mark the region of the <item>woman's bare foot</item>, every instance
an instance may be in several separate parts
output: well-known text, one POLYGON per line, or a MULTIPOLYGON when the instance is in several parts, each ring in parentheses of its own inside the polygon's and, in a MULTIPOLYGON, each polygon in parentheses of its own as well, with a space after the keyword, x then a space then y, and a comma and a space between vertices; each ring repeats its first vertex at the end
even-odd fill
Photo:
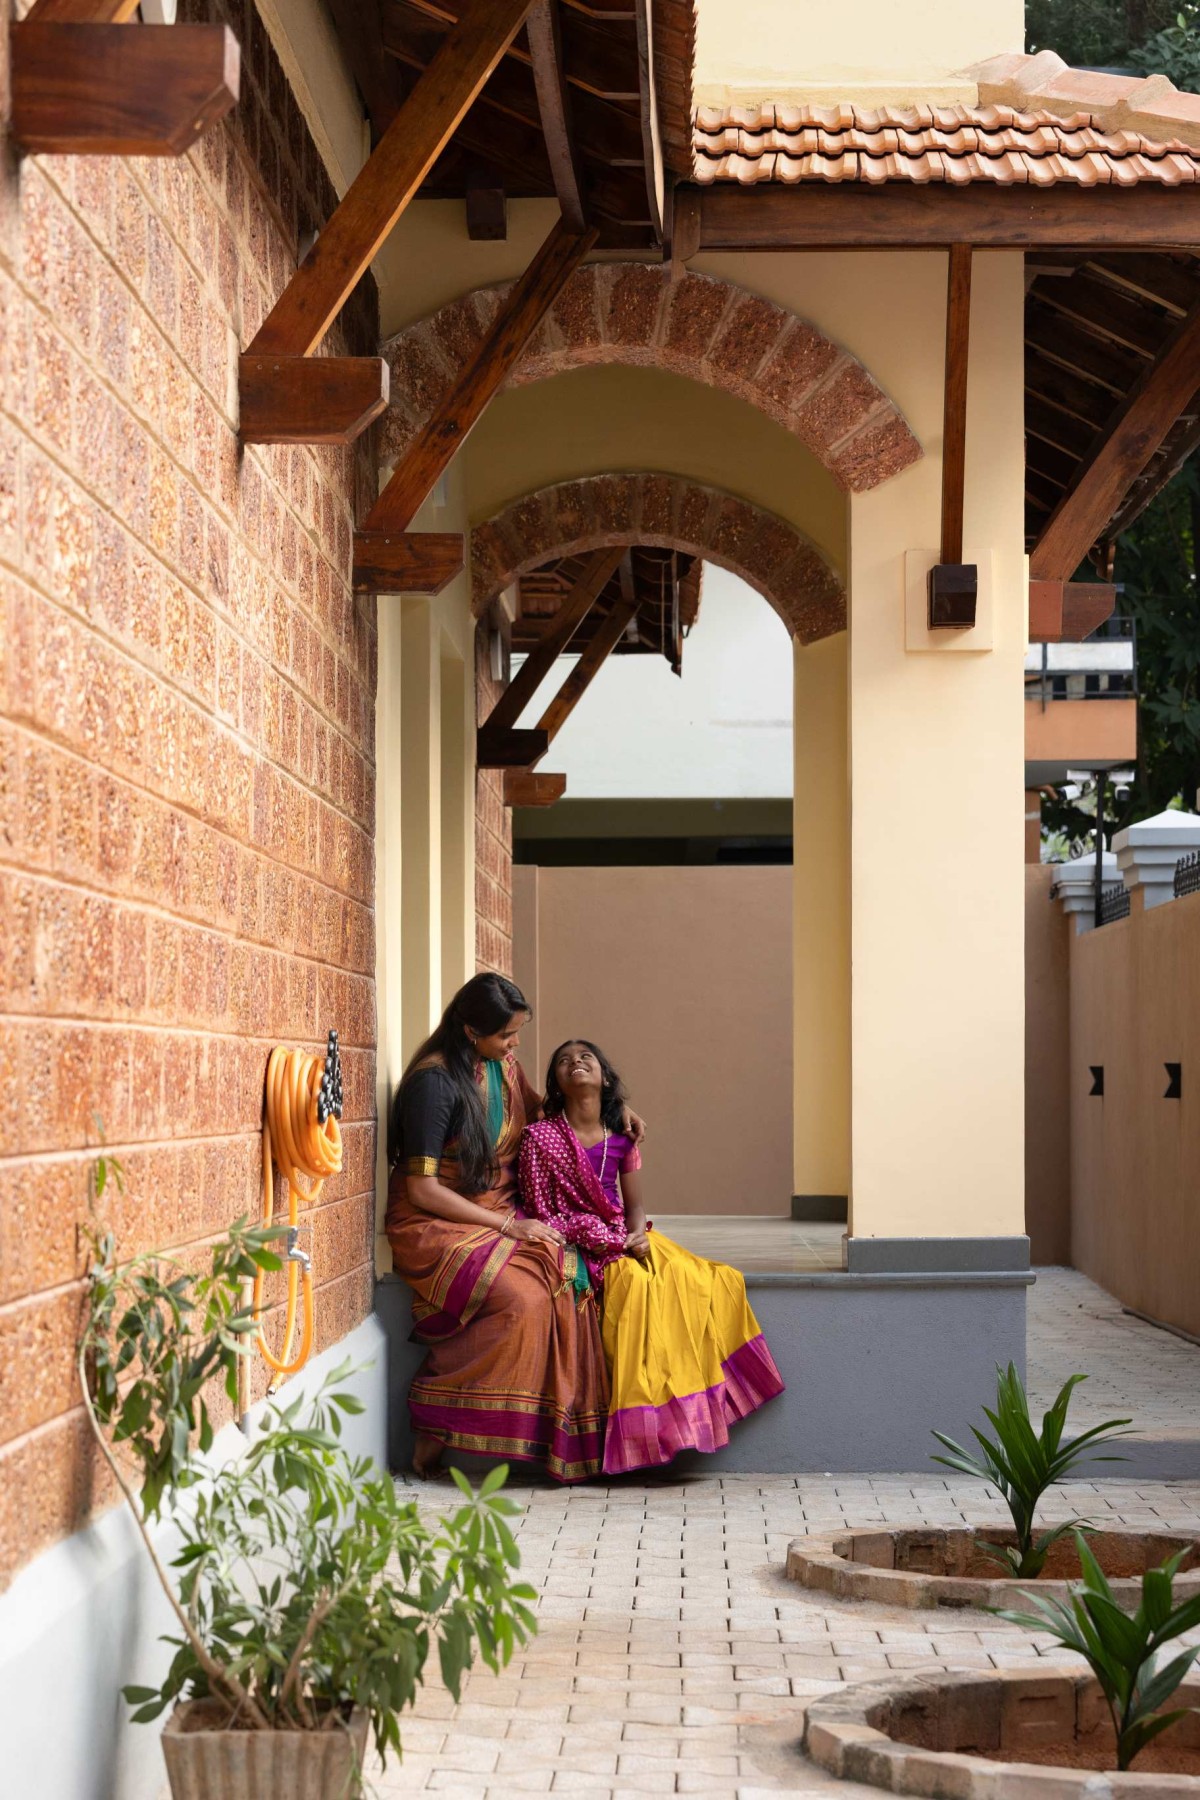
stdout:
POLYGON ((413 1459, 413 1472, 419 1480, 433 1480, 439 1475, 443 1446, 441 1441, 428 1432, 418 1431, 415 1436, 413 1459))

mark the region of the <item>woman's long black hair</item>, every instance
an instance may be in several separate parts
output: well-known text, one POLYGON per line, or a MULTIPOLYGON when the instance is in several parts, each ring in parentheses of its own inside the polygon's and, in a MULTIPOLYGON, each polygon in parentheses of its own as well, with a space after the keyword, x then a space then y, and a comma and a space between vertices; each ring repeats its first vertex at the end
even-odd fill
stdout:
POLYGON ((607 1131, 616 1133, 624 1130, 627 1106, 627 1094, 621 1078, 601 1049, 589 1040, 576 1037, 563 1041, 552 1054, 547 1071, 545 1085, 544 1117, 559 1116, 565 1109, 565 1097, 558 1083, 555 1066, 563 1050, 576 1043, 591 1052, 600 1066, 602 1083, 600 1107, 602 1123, 607 1131))
POLYGON ((436 1029, 411 1057, 392 1104, 389 1129, 389 1161, 393 1166, 401 1157, 403 1099, 408 1082, 418 1066, 436 1057, 444 1066, 457 1091, 462 1113, 457 1146, 462 1184, 467 1193, 484 1193, 496 1175, 496 1159, 488 1128, 486 1109, 476 1079, 477 1053, 467 1034, 467 1027, 481 1037, 501 1031, 515 1014, 530 1014, 529 1005, 517 985, 498 974, 488 973, 475 976, 456 993, 436 1029))

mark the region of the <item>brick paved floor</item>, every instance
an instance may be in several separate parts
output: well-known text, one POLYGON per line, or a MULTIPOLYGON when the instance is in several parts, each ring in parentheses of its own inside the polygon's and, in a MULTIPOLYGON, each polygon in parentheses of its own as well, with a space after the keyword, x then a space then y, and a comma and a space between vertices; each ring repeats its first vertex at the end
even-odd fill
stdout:
MULTIPOLYGON (((545 1486, 513 1487, 526 1509, 518 1528, 525 1573, 539 1591, 540 1635, 499 1679, 481 1670, 469 1678, 458 1708, 435 1680, 403 1726, 406 1760, 377 1779, 381 1795, 430 1793, 466 1800, 530 1793, 590 1795, 599 1800, 644 1793, 705 1794, 716 1800, 754 1800, 768 1794, 866 1796, 867 1788, 831 1780, 794 1757, 805 1700, 843 1683, 877 1678, 894 1669, 1005 1666, 1038 1658, 1046 1641, 972 1611, 941 1615, 830 1601, 785 1581, 782 1571, 788 1541, 806 1532, 819 1535, 848 1522, 984 1522, 999 1515, 997 1505, 972 1483, 929 1477, 730 1477, 561 1491, 545 1486)), ((1053 1511, 1118 1522, 1200 1527, 1200 1485, 1108 1482, 1066 1487, 1053 1511)))
MULTIPOLYGON (((573 1794, 608 1800, 635 1794, 704 1794, 715 1800, 753 1800, 780 1793, 862 1800, 875 1790, 833 1780, 795 1758, 806 1699, 842 1684, 883 1676, 891 1669, 999 1666, 1036 1659, 1047 1642, 973 1611, 940 1615, 829 1601, 785 1581, 782 1570, 789 1539, 854 1523, 988 1523, 1003 1511, 978 1485, 932 1472, 915 1476, 712 1476, 572 1490, 522 1484, 511 1490, 526 1509, 517 1526, 525 1574, 539 1592, 540 1635, 498 1680, 482 1669, 469 1678, 459 1707, 434 1679, 403 1727, 406 1757, 377 1780, 381 1796, 436 1793, 448 1800, 489 1800, 526 1793, 573 1794)), ((1029 1380, 1034 1401, 1044 1404, 1077 1366, 1092 1371, 1072 1413, 1077 1424, 1131 1411, 1144 1431, 1172 1433, 1197 1429, 1200 1349, 1123 1315, 1118 1304, 1073 1270, 1040 1271, 1029 1307, 1029 1380)), ((1062 1489, 1046 1516, 1200 1528, 1200 1484, 1106 1480, 1062 1489)), ((415 1490, 433 1510, 450 1499, 443 1489, 415 1490)))

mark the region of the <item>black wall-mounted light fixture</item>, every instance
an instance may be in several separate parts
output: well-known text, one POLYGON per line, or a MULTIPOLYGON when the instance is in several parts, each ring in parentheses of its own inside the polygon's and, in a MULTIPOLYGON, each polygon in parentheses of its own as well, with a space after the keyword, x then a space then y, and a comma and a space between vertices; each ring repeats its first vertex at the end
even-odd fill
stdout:
POLYGON ((1104 1065, 1090 1065, 1089 1069, 1092 1080, 1092 1084, 1088 1097, 1104 1097, 1104 1065))
POLYGON ((1165 1099, 1178 1100, 1182 1098, 1182 1063, 1169 1061, 1164 1064, 1168 1078, 1168 1084, 1163 1096, 1165 1099))
POLYGON ((929 572, 928 628, 932 630, 953 629, 958 631, 975 627, 978 589, 978 565, 944 562, 936 565, 929 572))

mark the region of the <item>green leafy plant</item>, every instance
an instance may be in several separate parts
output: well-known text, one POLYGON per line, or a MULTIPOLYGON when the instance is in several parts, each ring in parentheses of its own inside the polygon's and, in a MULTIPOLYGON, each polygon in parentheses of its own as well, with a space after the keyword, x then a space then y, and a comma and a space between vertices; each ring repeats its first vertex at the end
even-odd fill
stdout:
POLYGON ((1158 1711, 1170 1700, 1200 1653, 1200 1646, 1189 1648, 1160 1666, 1162 1646, 1200 1625, 1200 1595, 1174 1605, 1172 1583, 1187 1553, 1186 1549, 1143 1576, 1141 1604, 1131 1617, 1121 1609, 1082 1532, 1075 1533, 1083 1579, 1080 1585, 1071 1584, 1066 1602, 1034 1593, 1024 1594, 1034 1611, 992 1609, 1000 1617, 1029 1629, 1048 1633, 1086 1660, 1102 1689, 1115 1732, 1118 1770, 1125 1771, 1150 1741, 1196 1707, 1158 1711))
POLYGON ((932 1460, 995 1487, 1009 1508, 1017 1540, 1015 1548, 981 1543, 979 1547, 1018 1578, 1030 1579, 1040 1575, 1052 1545, 1083 1522, 1076 1519, 1057 1526, 1034 1539, 1035 1514, 1046 1489, 1062 1481, 1082 1462, 1123 1460, 1118 1456, 1096 1456, 1096 1446, 1123 1435, 1130 1419, 1110 1420, 1062 1443, 1071 1394, 1084 1375, 1072 1374, 1044 1416, 1040 1433, 1034 1431, 1024 1386, 1013 1362, 1004 1371, 998 1367, 996 1409, 983 1408, 996 1436, 994 1441, 972 1426, 973 1434, 983 1453, 979 1458, 940 1431, 932 1433, 949 1455, 933 1455, 932 1460))
MULTIPOLYGON (((369 1459, 351 1456, 341 1441, 343 1421, 363 1408, 346 1386, 350 1363, 333 1370, 314 1393, 286 1404, 268 1402, 260 1431, 242 1452, 218 1467, 205 1457, 215 1438, 209 1409, 216 1381, 236 1405, 239 1371, 256 1326, 240 1302, 242 1283, 257 1270, 280 1267, 271 1245, 284 1228, 251 1228, 241 1220, 211 1249, 211 1268, 198 1272, 157 1254, 118 1262, 110 1234, 95 1238, 88 1313, 79 1350, 85 1404, 96 1437, 133 1514, 178 1624, 171 1665, 159 1686, 125 1688, 136 1721, 151 1721, 176 1699, 202 1701, 229 1728, 330 1730, 345 1726, 355 1706, 367 1710, 380 1756, 400 1747, 399 1713, 412 1702, 434 1645, 446 1685, 455 1696, 476 1654, 497 1671, 536 1628, 533 1588, 513 1582, 520 1555, 506 1519, 519 1509, 502 1494, 506 1468, 494 1469, 477 1492, 455 1472, 462 1503, 447 1517, 430 1522, 369 1459), (166 1569, 148 1525, 167 1514, 183 1543, 166 1569)), ((95 1172, 94 1191, 101 1197, 112 1166, 95 1172)))

